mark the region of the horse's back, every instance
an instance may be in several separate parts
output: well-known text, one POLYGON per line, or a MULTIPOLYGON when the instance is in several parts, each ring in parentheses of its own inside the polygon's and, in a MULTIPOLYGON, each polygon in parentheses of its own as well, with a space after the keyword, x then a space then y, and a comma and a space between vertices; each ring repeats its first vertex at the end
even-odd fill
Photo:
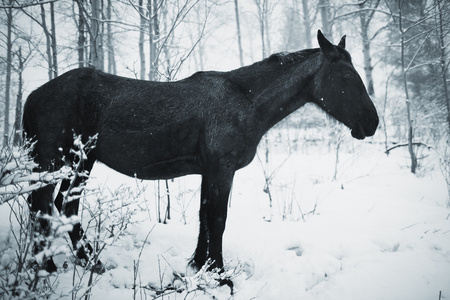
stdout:
MULTIPOLYGON (((39 164, 47 167, 56 159, 62 156, 58 149, 64 149, 62 154, 68 157, 73 143, 73 134, 81 135, 85 141, 91 136, 98 134, 97 146, 92 155, 96 159, 125 174, 132 174, 144 165, 156 169, 160 164, 162 169, 173 169, 168 176, 190 172, 199 173, 201 166, 202 149, 213 147, 224 148, 218 141, 222 135, 233 136, 231 124, 236 124, 245 119, 241 105, 252 105, 240 96, 239 91, 219 72, 201 72, 183 80, 175 82, 155 82, 139 80, 112 75, 93 69, 81 68, 69 71, 45 84, 36 90, 28 97, 24 112, 24 130, 28 137, 36 139, 35 155, 39 164), (186 165, 180 171, 175 165, 186 165)), ((149 174, 144 177, 152 178, 154 174, 149 174)), ((236 128, 240 133, 243 129, 236 128)))

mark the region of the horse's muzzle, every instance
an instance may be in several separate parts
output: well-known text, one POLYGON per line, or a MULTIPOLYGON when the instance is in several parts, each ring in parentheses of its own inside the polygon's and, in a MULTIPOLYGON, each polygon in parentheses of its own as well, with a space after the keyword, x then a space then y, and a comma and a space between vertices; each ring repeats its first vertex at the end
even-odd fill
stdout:
POLYGON ((359 122, 355 124, 351 130, 351 133, 353 137, 359 140, 363 140, 365 137, 369 137, 374 135, 377 129, 379 121, 377 115, 373 120, 373 122, 369 122, 362 124, 359 122))
POLYGON ((365 139, 366 135, 365 136, 364 131, 360 123, 356 123, 358 124, 355 124, 354 128, 351 129, 351 135, 355 138, 359 140, 361 140, 365 139))

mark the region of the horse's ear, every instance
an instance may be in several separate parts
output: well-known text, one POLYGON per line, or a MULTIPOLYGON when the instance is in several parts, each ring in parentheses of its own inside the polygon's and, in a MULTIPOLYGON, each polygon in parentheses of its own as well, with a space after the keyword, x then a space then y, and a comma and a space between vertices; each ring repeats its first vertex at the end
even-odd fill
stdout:
POLYGON ((318 30, 317 37, 319 45, 321 50, 325 55, 326 57, 333 58, 338 56, 339 54, 337 50, 333 44, 327 40, 320 30, 318 30))
POLYGON ((346 41, 346 35, 344 35, 341 39, 338 45, 339 46, 345 49, 346 41))

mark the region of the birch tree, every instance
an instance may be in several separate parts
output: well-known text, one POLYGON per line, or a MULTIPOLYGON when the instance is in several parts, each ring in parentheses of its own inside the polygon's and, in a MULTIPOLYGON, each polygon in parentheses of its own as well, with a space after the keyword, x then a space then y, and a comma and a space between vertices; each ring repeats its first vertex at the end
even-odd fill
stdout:
POLYGON ((159 55, 157 55, 157 46, 159 34, 159 24, 158 15, 159 15, 158 11, 160 7, 158 5, 157 0, 147 0, 148 19, 147 22, 148 26, 149 48, 149 80, 157 80, 157 73, 158 61, 159 55))
POLYGON ((358 5, 360 9, 359 14, 359 18, 361 31, 361 38, 363 47, 364 65, 364 69, 368 94, 372 97, 376 96, 375 95, 373 76, 372 74, 373 70, 372 60, 371 53, 371 42, 375 36, 369 38, 369 27, 375 13, 375 9, 379 6, 380 0, 376 0, 370 8, 372 10, 364 10, 364 9, 368 2, 362 2, 358 5))
POLYGON ((243 51, 241 37, 241 29, 239 15, 239 9, 238 0, 234 0, 235 13, 236 25, 237 33, 238 45, 239 55, 240 65, 241 67, 244 66, 243 55, 243 51))
POLYGON ((112 23, 112 0, 107 0, 106 17, 107 21, 106 26, 107 30, 106 33, 106 37, 107 59, 107 72, 111 74, 116 74, 117 72, 115 57, 115 53, 113 40, 114 40, 113 36, 112 23))
POLYGON ((86 58, 85 55, 85 45, 86 41, 85 32, 85 23, 83 14, 83 10, 84 0, 79 0, 75 2, 77 2, 78 11, 77 20, 78 18, 78 23, 76 24, 77 28, 78 37, 77 42, 78 65, 79 68, 85 67, 86 58))
POLYGON ((318 7, 318 8, 320 12, 322 25, 322 31, 324 35, 330 38, 332 37, 332 23, 330 19, 330 5, 329 0, 319 0, 318 7))
POLYGON ((145 37, 147 20, 145 14, 144 2, 143 0, 139 0, 138 5, 138 10, 140 23, 139 28, 139 40, 138 44, 139 52, 139 60, 140 70, 139 68, 140 75, 140 79, 144 81, 146 74, 146 64, 144 48, 145 46, 145 37))
POLYGON ((381 0, 377 0, 373 1, 364 1, 353 3, 345 4, 336 9, 334 20, 338 20, 343 19, 353 23, 355 18, 359 19, 358 26, 357 26, 359 34, 361 38, 363 57, 365 81, 366 81, 366 86, 368 93, 371 97, 375 97, 375 93, 373 75, 373 69, 371 49, 371 45, 373 41, 384 28, 386 26, 380 26, 380 28, 376 29, 372 35, 370 34, 371 24, 380 4, 381 0), (341 11, 347 8, 349 11, 345 12, 341 11))
POLYGON ((7 31, 6 36, 6 69, 5 92, 5 102, 4 109, 5 113, 4 122, 4 131, 3 146, 8 145, 9 139, 9 120, 10 100, 10 96, 12 64, 12 37, 13 15, 12 7, 13 3, 13 0, 9 0, 6 4, 10 6, 6 8, 5 7, 7 31))
POLYGON ((306 48, 312 48, 311 35, 311 28, 310 11, 307 0, 302 0, 303 18, 303 24, 305 35, 306 44, 306 48))

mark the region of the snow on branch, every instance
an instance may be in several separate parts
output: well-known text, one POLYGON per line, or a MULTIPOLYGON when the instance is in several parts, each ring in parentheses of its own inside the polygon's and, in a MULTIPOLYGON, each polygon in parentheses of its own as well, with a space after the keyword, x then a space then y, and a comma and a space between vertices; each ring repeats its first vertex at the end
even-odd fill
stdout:
POLYGON ((49 184, 53 184, 62 179, 69 178, 72 172, 69 167, 64 167, 59 170, 52 172, 45 171, 43 172, 32 171, 38 166, 29 155, 32 147, 29 144, 24 147, 15 149, 8 147, 6 147, 0 150, 0 205, 14 198, 45 186, 49 184))
POLYGON ((4 147, 0 151, 0 205, 23 194, 29 193, 50 184, 55 184, 64 179, 71 179, 71 187, 73 187, 73 182, 77 176, 82 176, 80 169, 83 160, 87 159, 87 153, 96 145, 97 135, 89 138, 85 145, 80 136, 74 136, 74 148, 70 149, 70 152, 79 158, 77 163, 73 166, 64 166, 58 170, 54 171, 36 171, 38 166, 33 160, 30 154, 34 145, 27 143, 23 147, 17 148, 4 147))

